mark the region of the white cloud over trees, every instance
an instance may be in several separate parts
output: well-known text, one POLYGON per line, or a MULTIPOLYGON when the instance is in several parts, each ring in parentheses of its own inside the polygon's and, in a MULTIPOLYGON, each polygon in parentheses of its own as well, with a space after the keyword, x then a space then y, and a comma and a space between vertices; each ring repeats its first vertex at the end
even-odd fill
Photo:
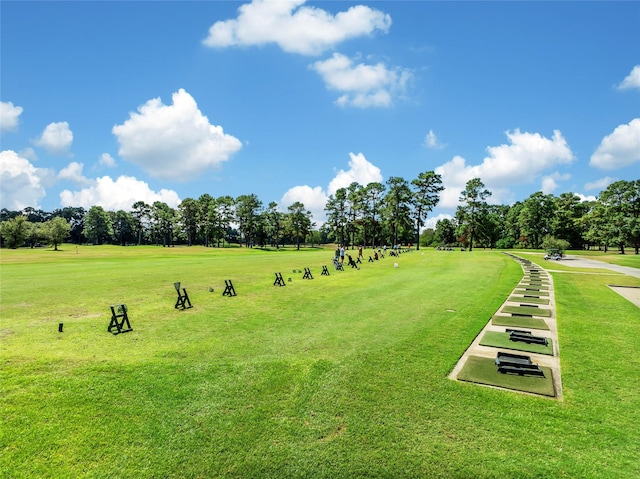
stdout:
POLYGON ((354 182, 364 186, 373 182, 382 182, 383 179, 380 168, 369 162, 362 153, 355 154, 350 152, 349 170, 340 169, 328 185, 326 192, 319 186, 313 187, 306 185, 292 187, 284 194, 279 203, 283 209, 297 201, 303 203, 308 210, 312 212, 314 220, 319 224, 323 223, 326 218, 325 208, 329 195, 333 195, 340 188, 345 188, 354 182))
POLYGON ((558 181, 567 181, 571 178, 571 174, 561 174, 558 172, 554 172, 553 174, 542 177, 541 188, 542 194, 553 194, 559 186, 558 181))
POLYGON ((339 170, 336 175, 331 181, 328 186, 328 194, 332 195, 340 188, 347 188, 351 183, 356 182, 364 186, 374 182, 383 182, 383 177, 380 168, 368 161, 362 153, 355 154, 349 152, 350 160, 348 163, 350 170, 339 170))
MULTIPOLYGON (((445 189, 442 194, 440 206, 447 208, 455 208, 458 204, 459 193, 464 190, 467 181, 473 178, 480 178, 493 194, 490 200, 497 203, 509 203, 512 195, 510 186, 532 183, 547 171, 554 169, 558 166, 572 163, 576 159, 560 131, 555 130, 551 140, 537 133, 521 132, 517 129, 505 132, 510 143, 486 148, 489 155, 478 165, 468 165, 463 157, 457 156, 448 162, 436 168, 434 172, 441 175, 445 189)), ((565 178, 561 175, 547 178, 546 187, 558 187, 555 181, 565 178)))
POLYGON ((210 27, 208 35, 203 41, 205 45, 214 48, 222 48, 234 46, 257 46, 275 43, 284 51, 305 55, 318 55, 348 39, 373 34, 378 31, 385 33, 389 30, 391 23, 390 16, 380 11, 361 5, 356 5, 334 15, 320 8, 304 5, 305 0, 255 0, 239 7, 237 18, 216 22, 210 27))
POLYGON ((355 64, 351 59, 341 53, 334 53, 331 58, 313 63, 310 68, 320 74, 328 89, 337 91, 340 95, 335 104, 342 106, 350 106, 362 108, 377 107, 388 107, 392 105, 394 96, 405 94, 408 82, 413 78, 413 74, 407 69, 395 68, 389 68, 382 62, 373 65, 362 63, 355 64))
POLYGON ((604 137, 590 159, 590 165, 600 169, 609 170, 621 168, 640 161, 640 118, 635 118, 627 124, 621 124, 610 134, 604 137))
POLYGON ((21 210, 27 207, 39 207, 40 201, 46 194, 45 187, 53 181, 54 175, 53 170, 35 167, 28 159, 11 150, 0 151, 0 182, 2 186, 0 194, 0 207, 12 210, 21 210))
POLYGON ((208 118, 201 112, 192 96, 183 89, 172 94, 172 105, 164 105, 160 98, 151 99, 138 108, 138 113, 130 112, 130 118, 121 125, 115 125, 112 130, 120 145, 118 153, 123 158, 138 165, 146 172, 156 178, 186 181, 197 177, 209 169, 218 168, 242 147, 240 140, 224 132, 222 127, 210 124, 208 118))
POLYGON ((313 187, 306 185, 292 187, 283 195, 279 203, 282 210, 285 211, 287 207, 297 202, 301 202, 307 210, 311 211, 315 222, 316 221, 320 220, 324 221, 326 214, 324 210, 328 197, 324 191, 320 186, 313 187))
POLYGON ((585 190, 596 190, 601 191, 607 188, 610 184, 614 183, 618 179, 607 176, 599 179, 593 182, 589 182, 584 185, 585 190))
POLYGON ((181 200, 174 190, 162 189, 157 192, 152 190, 146 182, 138 180, 133 177, 123 175, 114 180, 108 176, 104 176, 91 181, 91 185, 78 191, 63 190, 60 194, 61 206, 81 206, 87 209, 93 206, 101 206, 108 211, 114 211, 121 210, 130 211, 134 202, 143 201, 149 204, 159 201, 163 202, 173 208, 177 207, 181 200))
POLYGON ((13 102, 4 102, 0 101, 0 131, 11 131, 17 129, 19 122, 19 118, 23 111, 23 108, 19 106, 14 106, 13 102))
POLYGON ((43 148, 51 154, 56 155, 68 155, 73 141, 73 133, 69 127, 68 122, 53 122, 46 126, 39 138, 34 140, 34 144, 43 148))

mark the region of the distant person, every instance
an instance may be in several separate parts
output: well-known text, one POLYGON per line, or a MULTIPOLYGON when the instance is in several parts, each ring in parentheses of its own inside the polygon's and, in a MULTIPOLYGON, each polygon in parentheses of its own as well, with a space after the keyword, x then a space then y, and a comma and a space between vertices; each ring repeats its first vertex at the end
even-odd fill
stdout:
POLYGON ((343 263, 344 263, 345 251, 344 246, 341 246, 340 249, 340 262, 343 263))

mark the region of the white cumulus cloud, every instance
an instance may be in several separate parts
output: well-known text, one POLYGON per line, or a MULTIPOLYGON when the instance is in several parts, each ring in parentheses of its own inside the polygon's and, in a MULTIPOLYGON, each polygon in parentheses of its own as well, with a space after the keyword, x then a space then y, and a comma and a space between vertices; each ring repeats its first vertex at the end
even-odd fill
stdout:
POLYGON ((303 203, 308 210, 312 212, 314 221, 319 225, 326 221, 326 213, 324 210, 329 195, 333 195, 340 188, 345 188, 354 182, 358 183, 363 186, 373 182, 382 182, 383 180, 380 169, 368 161, 362 153, 355 154, 349 153, 350 158, 349 165, 349 170, 339 170, 336 175, 330 182, 326 190, 319 186, 313 187, 306 185, 292 187, 284 194, 279 203, 283 210, 290 205, 297 201, 303 203))
POLYGON ((41 199, 46 195, 45 187, 53 180, 54 175, 52 170, 34 167, 28 160, 12 150, 0 151, 0 182, 1 186, 0 193, 0 207, 12 210, 21 210, 29 206, 37 208, 41 199))
POLYGON ((584 188, 589 191, 592 190, 596 190, 600 191, 606 189, 610 184, 614 183, 618 179, 607 176, 599 179, 593 182, 589 182, 585 184, 584 188))
POLYGON ((608 170, 621 168, 640 161, 640 118, 636 118, 627 124, 620 125, 610 134, 604 137, 594 153, 591 157, 589 165, 602 169, 608 170))
POLYGON ((71 162, 57 174, 58 179, 64 180, 68 180, 78 184, 83 185, 91 184, 92 180, 88 178, 83 175, 83 163, 75 162, 71 162))
POLYGON ((43 148, 52 154, 59 155, 67 155, 73 141, 73 134, 69 127, 68 122, 53 122, 46 126, 40 137, 33 141, 35 144, 43 148))
POLYGON ((423 145, 426 147, 433 149, 444 149, 447 145, 440 142, 435 132, 431 128, 425 138, 423 145))
POLYGON ((137 164, 153 177, 185 181, 195 178, 211 168, 218 168, 242 147, 240 140, 223 132, 223 127, 210 124, 208 118, 202 114, 192 96, 182 88, 172 95, 172 105, 164 105, 159 98, 151 99, 138 108, 138 113, 130 113, 130 118, 121 125, 115 125, 112 130, 120 145, 118 153, 123 158, 137 164))
POLYGON ((235 46, 257 46, 274 43, 284 51, 306 55, 317 55, 348 39, 373 34, 378 31, 385 33, 389 30, 391 23, 391 16, 362 5, 355 5, 346 10, 333 15, 318 7, 304 6, 305 0, 255 0, 239 7, 238 18, 216 22, 211 26, 207 37, 203 42, 207 47, 220 48, 235 46))
POLYGON ((618 89, 623 90, 636 89, 640 89, 640 65, 636 65, 627 77, 625 77, 618 87, 618 89))
POLYGON ((19 116, 23 113, 23 108, 19 106, 14 106, 13 102, 4 102, 0 101, 0 131, 9 131, 14 130, 17 128, 19 121, 19 116))
POLYGON ((427 229, 431 229, 435 230, 438 221, 445 219, 451 220, 454 218, 449 214, 447 214, 441 213, 434 217, 428 217, 425 222, 421 231, 423 231, 427 229))
POLYGON ((380 62, 374 65, 361 63, 355 64, 349 57, 335 52, 331 58, 313 63, 310 68, 320 74, 328 88, 343 94, 335 102, 341 106, 352 106, 361 108, 378 107, 390 107, 393 103, 393 98, 398 95, 402 95, 406 90, 408 82, 413 78, 413 74, 407 69, 395 68, 388 68, 385 64, 380 62))
POLYGON ((355 182, 365 186, 373 182, 383 182, 383 177, 380 168, 370 163, 362 153, 355 154, 349 152, 350 160, 348 163, 350 170, 339 170, 336 175, 331 181, 328 186, 328 194, 332 195, 340 188, 347 188, 351 183, 355 182))
POLYGON ((580 198, 580 202, 585 202, 589 201, 590 202, 595 201, 597 200, 596 196, 590 195, 588 196, 578 193, 575 194, 580 198))
POLYGON ((99 158, 99 165, 111 168, 116 166, 116 162, 114 158, 108 153, 102 153, 99 158))
MULTIPOLYGON (((508 187, 515 185, 532 183, 546 171, 574 162, 574 155, 560 131, 556 130, 551 140, 537 133, 522 132, 518 130, 505 132, 510 143, 487 148, 488 155, 479 165, 468 165, 463 157, 457 156, 448 162, 436 168, 434 173, 441 174, 445 188, 442 194, 440 206, 447 208, 456 208, 460 192, 464 190, 467 181, 473 178, 480 178, 488 189, 492 192, 491 203, 511 203, 513 194, 508 187)), ((553 186, 547 180, 547 186, 553 186)))
POLYGON ((121 210, 130 211, 134 202, 143 201, 149 204, 159 201, 163 202, 174 208, 178 206, 180 200, 176 192, 172 190, 162 189, 157 192, 152 190, 147 183, 130 176, 120 176, 114 181, 110 176, 102 176, 93 181, 91 185, 78 191, 65 190, 60 193, 61 205, 64 207, 68 206, 89 208, 93 206, 101 206, 108 211, 114 211, 121 210))
POLYGON ((314 222, 324 222, 326 214, 324 210, 328 198, 321 186, 312 187, 305 185, 292 187, 284 194, 279 203, 279 204, 284 212, 289 206, 298 201, 302 203, 307 210, 311 211, 314 222))
POLYGON ((556 172, 550 175, 542 177, 541 190, 543 194, 552 194, 559 186, 558 181, 566 181, 571 178, 571 174, 561 174, 556 172))

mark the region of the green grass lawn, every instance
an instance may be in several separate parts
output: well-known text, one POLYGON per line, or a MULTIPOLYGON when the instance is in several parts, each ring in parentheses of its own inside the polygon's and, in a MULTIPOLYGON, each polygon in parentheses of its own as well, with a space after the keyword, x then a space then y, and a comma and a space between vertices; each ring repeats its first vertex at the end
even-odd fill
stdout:
MULTIPOLYGON (((191 247, 79 247, 64 244, 61 250, 0 250, 0 329, 1 367, 0 478, 116 477, 120 478, 251 477, 261 478, 448 477, 473 478, 516 477, 621 478, 640 476, 640 363, 637 339, 640 333, 638 308, 606 287, 611 276, 554 274, 564 402, 487 388, 446 378, 458 359, 523 277, 519 263, 499 252, 446 253, 423 249, 361 266, 321 277, 321 265, 331 265, 332 250, 272 251, 191 247), (133 331, 119 336, 107 333, 111 304, 127 303, 133 331), (175 280, 187 289, 194 308, 182 311, 175 310, 175 280), (231 279, 239 296, 223 298, 224 279, 231 279), (273 286, 276 271, 284 275, 286 287, 273 286), (302 280, 303 267, 311 268, 314 280, 302 280)), ((640 285, 639 279, 619 276, 615 283, 640 285)))

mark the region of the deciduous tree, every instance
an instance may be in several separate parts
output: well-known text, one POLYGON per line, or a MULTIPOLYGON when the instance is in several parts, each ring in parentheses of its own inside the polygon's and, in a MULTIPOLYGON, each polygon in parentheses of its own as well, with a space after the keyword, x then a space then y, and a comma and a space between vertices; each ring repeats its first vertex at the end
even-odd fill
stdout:
POLYGON ((400 177, 390 177, 387 181, 387 193, 384 198, 384 207, 385 221, 389 228, 391 235, 391 241, 393 245, 399 244, 407 231, 412 232, 411 207, 412 193, 406 180, 400 177))
POLYGON ((7 247, 13 249, 15 249, 22 246, 31 233, 32 225, 25 216, 20 215, 8 220, 0 223, 0 234, 3 238, 7 247))
POLYGON ((485 188, 484 184, 480 178, 473 178, 466 183, 466 186, 459 197, 459 201, 465 204, 460 209, 462 214, 460 220, 463 221, 463 225, 468 233, 469 250, 472 251, 475 234, 480 225, 480 214, 486 205, 486 199, 491 196, 491 192, 485 188))
POLYGON ((100 206, 92 206, 85 214, 83 235, 94 244, 98 245, 102 244, 106 241, 110 241, 113 236, 113 229, 111 219, 108 213, 100 206))
POLYGON ((43 233, 49 243, 54 246, 54 250, 58 251, 58 245, 64 242, 68 237, 71 231, 71 226, 65 218, 59 216, 47 221, 43 224, 43 233))
POLYGON ((304 240, 311 230, 312 224, 311 218, 312 218, 311 212, 306 209, 303 203, 299 202, 294 203, 288 207, 288 225, 290 230, 296 241, 297 249, 300 250, 300 240, 304 240))
POLYGON ((413 213, 416 235, 416 249, 420 249, 420 231, 429 213, 436 207, 440 200, 440 193, 443 189, 441 176, 431 171, 419 173, 418 177, 411 182, 414 188, 411 202, 413 207, 413 213))

